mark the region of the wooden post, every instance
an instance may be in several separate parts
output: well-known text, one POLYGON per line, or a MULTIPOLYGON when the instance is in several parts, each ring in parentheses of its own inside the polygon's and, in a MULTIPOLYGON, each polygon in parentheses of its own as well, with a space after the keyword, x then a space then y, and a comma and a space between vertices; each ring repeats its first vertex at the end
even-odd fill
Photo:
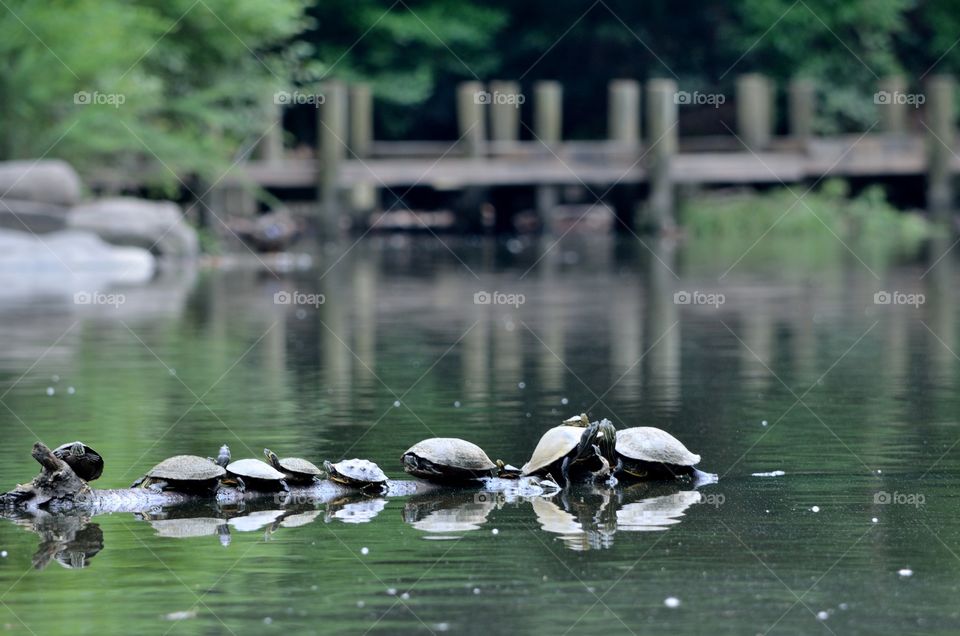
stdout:
POLYGON ((794 78, 789 85, 789 133, 796 140, 803 144, 807 143, 812 135, 816 104, 816 85, 812 80, 804 78, 794 78))
POLYGON ((624 79, 619 79, 610 81, 608 89, 608 136, 611 141, 626 145, 637 145, 640 140, 640 117, 641 107, 640 84, 636 80, 624 79))
POLYGON ((349 147, 355 157, 364 158, 369 157, 373 136, 373 99, 369 84, 355 84, 349 88, 349 147))
POLYGON ((490 85, 490 101, 489 105, 491 124, 491 138, 494 142, 507 143, 518 141, 520 118, 520 108, 524 100, 518 82, 500 81, 492 81, 490 85))
POLYGON ((279 92, 274 94, 267 108, 268 117, 266 123, 267 128, 257 145, 255 156, 261 160, 273 163, 283 160, 284 144, 283 113, 284 105, 279 92))
POLYGON ((457 116, 460 139, 466 155, 470 157, 480 157, 483 153, 486 135, 484 108, 488 99, 488 95, 484 90, 483 83, 471 81, 459 83, 457 90, 457 116))
POLYGON ((323 102, 318 110, 319 114, 318 125, 318 198, 322 208, 322 216, 321 223, 327 231, 336 228, 337 215, 339 208, 339 193, 338 180, 340 166, 346 155, 348 130, 347 113, 347 92, 344 85, 337 81, 331 81, 324 84, 322 90, 323 102))
POLYGON ((902 134, 906 131, 907 111, 907 104, 896 96, 906 94, 907 86, 905 78, 900 75, 892 75, 882 78, 878 83, 878 89, 874 96, 874 103, 876 104, 880 123, 880 131, 888 133, 902 134))
POLYGON ((924 115, 927 132, 928 158, 927 175, 927 205, 938 221, 948 222, 953 202, 952 173, 951 167, 955 136, 954 113, 954 100, 955 82, 953 76, 937 75, 929 78, 926 87, 926 98, 927 106, 924 115))
POLYGON ((745 145, 752 150, 761 150, 769 145, 773 130, 773 91, 769 79, 760 74, 752 73, 739 76, 736 81, 736 118, 738 134, 745 145))
POLYGON ((650 190, 648 209, 645 217, 637 221, 637 227, 643 229, 669 230, 676 226, 673 216, 675 200, 671 175, 672 158, 676 154, 678 142, 678 133, 677 126, 678 108, 676 100, 677 84, 673 79, 652 79, 647 84, 647 125, 649 144, 647 155, 647 167, 650 190))
POLYGON ((548 145, 559 143, 562 138, 562 85, 556 81, 537 81, 534 86, 534 132, 539 141, 548 145))

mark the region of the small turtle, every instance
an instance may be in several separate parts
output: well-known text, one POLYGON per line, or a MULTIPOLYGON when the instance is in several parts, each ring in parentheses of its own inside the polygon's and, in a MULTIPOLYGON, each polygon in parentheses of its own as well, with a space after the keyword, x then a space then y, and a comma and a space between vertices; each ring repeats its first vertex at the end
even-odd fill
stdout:
POLYGON ((268 462, 277 470, 285 474, 288 483, 300 485, 310 484, 317 480, 322 473, 320 469, 312 463, 304 459, 293 457, 279 458, 275 453, 265 447, 264 454, 268 462))
POLYGON ((357 458, 348 460, 343 460, 334 464, 328 461, 324 461, 324 467, 330 480, 343 485, 364 489, 382 488, 386 483, 388 479, 387 475, 372 461, 357 458))
POLYGON ((82 442, 76 441, 61 446, 53 450, 53 454, 70 466, 77 475, 82 479, 89 482, 95 480, 101 476, 104 466, 103 457, 93 449, 82 442))
POLYGON ((610 465, 616 458, 614 447, 616 431, 611 422, 605 419, 585 427, 581 423, 587 420, 584 414, 565 421, 562 425, 549 429, 540 439, 531 458, 521 469, 523 475, 551 475, 556 482, 556 474, 562 475, 566 483, 570 484, 570 474, 575 469, 592 473, 594 478, 609 475, 611 470, 610 465))
POLYGON ((619 472, 635 479, 666 479, 689 475, 695 476, 700 472, 693 467, 701 460, 700 456, 691 452, 675 437, 663 430, 653 427, 634 427, 616 431, 616 454, 621 465, 619 472))
POLYGON ((402 455, 401 460, 406 472, 417 477, 436 482, 459 482, 477 478, 495 476, 498 471, 498 465, 493 462, 479 446, 459 438, 429 438, 414 445, 402 455))
POLYGON ((161 461, 143 476, 132 484, 131 488, 142 487, 160 491, 165 490, 188 491, 208 491, 215 490, 221 477, 225 474, 225 469, 206 458, 192 455, 178 455, 161 461))
POLYGON ((225 468, 229 464, 231 460, 231 452, 228 445, 224 444, 220 447, 217 458, 207 458, 209 459, 218 465, 225 468))
POLYGON ((252 490, 273 492, 279 490, 289 491, 289 489, 285 480, 286 475, 260 459, 241 459, 230 463, 226 467, 226 474, 221 484, 233 486, 242 492, 248 488, 252 490))

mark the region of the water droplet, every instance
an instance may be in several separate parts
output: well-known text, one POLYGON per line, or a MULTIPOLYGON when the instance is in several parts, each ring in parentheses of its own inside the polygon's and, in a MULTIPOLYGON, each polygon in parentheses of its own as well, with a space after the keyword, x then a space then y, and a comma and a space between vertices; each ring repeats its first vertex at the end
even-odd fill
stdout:
POLYGON ((455 408, 460 408, 461 406, 461 402, 459 401, 455 401, 453 404, 455 408))
POLYGON ((819 512, 820 510, 819 506, 813 506, 812 508, 811 506, 811 511, 815 513, 819 512))
POLYGON ((404 600, 408 600, 410 598, 410 594, 407 592, 405 592, 400 595, 400 598, 404 600))
POLYGON ((70 395, 74 395, 76 391, 75 387, 71 386, 69 386, 67 390, 67 393, 70 395))
POLYGON ((518 386, 519 389, 525 389, 526 385, 525 382, 520 381, 517 386, 518 386))
POLYGON ((46 391, 46 395, 48 396, 52 396, 56 393, 54 387, 47 387, 46 391))
POLYGON ((674 608, 679 607, 681 603, 679 599, 675 597, 669 597, 664 600, 664 605, 669 608, 674 608))
POLYGON ((355 603, 358 608, 362 608, 365 606, 365 602, 363 600, 359 600, 355 603))
POLYGON ((881 469, 877 469, 877 474, 882 474, 882 470, 881 469))
POLYGON ((267 625, 269 625, 273 622, 271 617, 266 617, 263 619, 263 623, 267 625))
POLYGON ((369 553, 369 548, 367 547, 362 547, 360 551, 361 554, 364 555, 368 555, 369 553))
POLYGON ((871 519, 872 523, 878 523, 878 518, 876 517, 874 517, 871 519))
POLYGON ((844 611, 848 609, 849 607, 850 606, 846 603, 841 603, 838 605, 839 609, 844 611))
POLYGON ((474 595, 479 595, 481 592, 480 588, 475 587, 472 591, 474 595))
POLYGON ((768 425, 768 421, 766 420, 762 420, 761 425, 765 427, 766 426, 768 425))
POLYGON ((400 407, 401 405, 401 404, 400 400, 395 400, 393 404, 395 408, 396 407, 400 407))
POLYGON ((499 530, 495 528, 491 530, 491 534, 496 536, 497 535, 499 534, 499 530))
POLYGON ((561 399, 561 404, 563 405, 567 405, 569 402, 569 400, 565 397, 561 399))
POLYGON ((911 569, 907 568, 903 568, 898 571, 898 574, 902 577, 909 577, 913 575, 913 571, 911 569))
POLYGON ((391 596, 395 596, 397 592, 396 588, 388 588, 386 591, 387 594, 391 596))
POLYGON ((829 615, 827 611, 822 610, 818 612, 816 616, 818 620, 824 621, 828 619, 829 615))
POLYGON ((511 332, 515 330, 515 325, 513 321, 510 321, 506 322, 505 327, 506 330, 511 332))
POLYGON ((0 550, 0 558, 5 558, 8 556, 8 552, 6 550, 2 550, 1 552, 0 550))
POLYGON ((311 585, 310 590, 312 591, 316 591, 318 588, 318 586, 316 585, 311 585))

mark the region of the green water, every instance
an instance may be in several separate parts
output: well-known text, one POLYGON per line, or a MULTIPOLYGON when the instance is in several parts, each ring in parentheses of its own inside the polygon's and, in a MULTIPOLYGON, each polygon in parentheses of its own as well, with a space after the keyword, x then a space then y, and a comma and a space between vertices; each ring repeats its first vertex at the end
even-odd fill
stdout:
MULTIPOLYGON (((814 271, 743 262, 718 281, 730 264, 663 243, 616 245, 569 236, 557 248, 424 239, 372 239, 323 250, 308 271, 287 275, 251 270, 168 273, 149 286, 126 289, 121 308, 76 306, 65 298, 42 295, 4 301, 0 317, 1 481, 5 489, 36 474, 28 449, 38 436, 50 445, 81 438, 107 457, 101 487, 124 487, 163 457, 180 453, 211 454, 226 441, 238 456, 257 456, 264 446, 315 460, 365 456, 400 477, 399 454, 415 441, 434 435, 463 436, 483 446, 491 457, 522 464, 545 429, 582 410, 624 426, 649 424, 668 429, 704 458, 700 466, 721 478, 698 494, 679 488, 582 489, 547 500, 507 500, 462 493, 321 505, 318 515, 281 520, 281 512, 231 521, 228 536, 209 521, 198 537, 181 538, 130 513, 91 518, 72 548, 38 543, 38 535, 6 520, 0 527, 0 628, 33 634, 590 633, 876 634, 957 633, 960 530, 954 488, 960 466, 956 291, 959 283, 953 252, 924 275, 941 251, 914 263, 866 268, 852 256, 814 271), (275 305, 273 295, 280 290, 325 294, 321 306, 275 305), (924 293, 920 307, 873 304, 878 290, 924 293), (721 306, 675 305, 675 291, 723 292, 721 306), (475 292, 524 294, 522 306, 474 304, 475 292), (79 566, 77 544, 88 550, 86 568, 64 568, 55 556, 79 566)), ((196 515, 227 518, 238 511, 205 510, 196 515)))

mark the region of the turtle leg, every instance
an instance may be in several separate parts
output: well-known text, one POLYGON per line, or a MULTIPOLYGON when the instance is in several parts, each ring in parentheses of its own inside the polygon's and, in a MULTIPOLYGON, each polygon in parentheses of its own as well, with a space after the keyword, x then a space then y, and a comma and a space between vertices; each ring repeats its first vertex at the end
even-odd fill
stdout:
POLYGON ((288 493, 290 492, 290 488, 286 480, 280 480, 279 483, 283 491, 288 493))
POLYGON ((569 474, 571 461, 569 455, 563 459, 561 469, 561 473, 563 477, 564 483, 565 488, 570 486, 571 482, 569 474))
POLYGON ((241 477, 237 476, 235 479, 235 487, 238 491, 242 493, 246 491, 246 485, 241 477))
POLYGON ((165 481, 151 481, 146 487, 153 491, 157 493, 162 493, 169 484, 165 481))

